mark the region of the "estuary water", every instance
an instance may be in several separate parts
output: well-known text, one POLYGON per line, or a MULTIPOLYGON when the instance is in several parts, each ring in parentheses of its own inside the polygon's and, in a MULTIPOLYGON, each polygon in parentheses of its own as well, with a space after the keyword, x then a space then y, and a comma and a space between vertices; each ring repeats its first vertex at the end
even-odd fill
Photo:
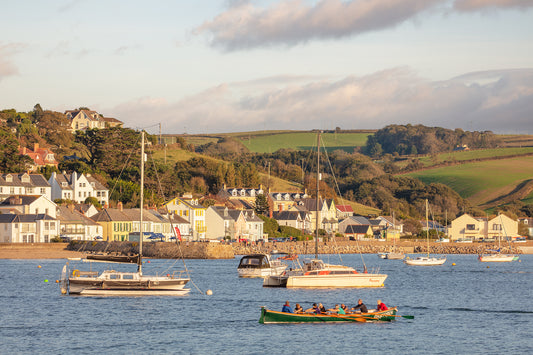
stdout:
MULTIPOLYGON (((262 288, 262 279, 239 279, 236 270, 240 257, 230 260, 185 260, 194 283, 189 283, 191 294, 181 297, 88 297, 62 296, 56 283, 65 260, 0 260, 0 354, 294 354, 533 354, 533 255, 522 255, 519 262, 505 263, 479 263, 474 255, 449 255, 445 265, 432 267, 408 266, 397 260, 383 260, 374 255, 363 255, 369 269, 376 267, 389 276, 382 289, 335 289, 317 290, 262 288), (262 325, 258 323, 261 305, 279 311, 286 300, 309 308, 313 302, 321 302, 328 308, 340 302, 353 307, 359 298, 372 307, 379 298, 389 306, 399 306, 399 314, 416 316, 414 320, 402 319, 389 323, 307 324, 262 325), (196 289, 213 291, 213 295, 207 296, 196 289)), ((144 273, 151 274, 168 266, 169 260, 151 260, 144 267, 144 273)), ((342 255, 343 264, 362 269, 361 255, 342 255)), ((335 263, 339 261, 338 256, 325 256, 323 260, 335 263)))

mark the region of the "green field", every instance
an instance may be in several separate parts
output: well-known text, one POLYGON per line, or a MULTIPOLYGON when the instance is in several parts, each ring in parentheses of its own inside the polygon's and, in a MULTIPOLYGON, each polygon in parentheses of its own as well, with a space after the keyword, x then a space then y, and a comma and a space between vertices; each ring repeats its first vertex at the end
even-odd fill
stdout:
MULTIPOLYGON (((449 152, 438 154, 434 157, 426 156, 419 157, 418 160, 426 167, 442 163, 447 161, 452 162, 457 162, 481 159, 497 158, 509 156, 529 154, 533 154, 533 147, 522 147, 524 148, 515 147, 513 148, 501 148, 477 150, 449 152)), ((397 162, 400 167, 408 164, 408 159, 403 162, 397 162)))
MULTIPOLYGON (((264 135, 253 135, 251 132, 248 136, 242 135, 237 137, 251 152, 260 153, 272 153, 280 149, 309 150, 316 149, 316 143, 317 135, 313 132, 291 132, 289 133, 283 133, 264 135)), ((330 152, 339 149, 352 153, 354 148, 363 146, 366 142, 367 136, 373 133, 323 133, 321 136, 323 146, 330 152)))
POLYGON ((522 182, 533 177, 533 156, 527 156, 498 160, 494 160, 470 163, 459 165, 429 169, 411 173, 404 175, 417 178, 426 183, 442 183, 450 187, 457 192, 464 198, 469 199, 474 205, 480 205, 509 193, 518 185, 522 182))

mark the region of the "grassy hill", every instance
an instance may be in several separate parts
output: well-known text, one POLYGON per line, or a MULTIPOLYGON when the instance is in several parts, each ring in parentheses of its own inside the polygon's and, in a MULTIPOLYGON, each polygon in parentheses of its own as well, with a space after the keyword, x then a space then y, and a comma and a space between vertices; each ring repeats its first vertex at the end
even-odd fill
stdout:
POLYGON ((492 205, 505 201, 505 197, 514 194, 521 199, 531 198, 527 181, 533 178, 533 156, 518 157, 467 163, 458 165, 434 168, 406 174, 427 183, 437 182, 449 186, 457 192, 464 198, 468 199, 473 205, 492 205))
MULTIPOLYGON (((236 139, 243 143, 251 152, 258 153, 271 153, 281 149, 307 150, 316 149, 316 132, 308 131, 259 131, 255 132, 246 132, 206 135, 184 135, 182 136, 187 142, 196 146, 212 142, 216 142, 219 138, 226 137, 231 137, 236 139)), ((367 136, 373 134, 373 131, 360 131, 356 132, 324 133, 321 136, 323 145, 329 151, 341 149, 351 153, 357 148, 366 144, 367 136)))

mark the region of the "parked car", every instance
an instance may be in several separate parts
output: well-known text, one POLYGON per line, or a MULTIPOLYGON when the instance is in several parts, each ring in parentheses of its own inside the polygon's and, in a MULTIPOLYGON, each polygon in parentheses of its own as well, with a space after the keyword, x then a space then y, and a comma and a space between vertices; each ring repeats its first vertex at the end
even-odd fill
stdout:
POLYGON ((435 242, 448 243, 450 242, 449 238, 440 238, 435 242))

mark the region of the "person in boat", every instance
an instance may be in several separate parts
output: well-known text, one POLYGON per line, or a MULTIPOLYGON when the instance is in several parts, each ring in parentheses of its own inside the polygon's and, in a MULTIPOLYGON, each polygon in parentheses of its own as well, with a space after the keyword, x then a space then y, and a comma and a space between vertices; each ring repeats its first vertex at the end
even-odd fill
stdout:
POLYGON ((310 308, 306 310, 305 309, 305 313, 318 313, 316 314, 320 313, 320 311, 317 304, 315 303, 312 304, 314 305, 310 308))
POLYGON ((289 301, 286 301, 282 309, 282 312, 289 313, 294 313, 291 307, 290 306, 289 301))
POLYGON ((298 302, 295 306, 294 311, 294 313, 302 313, 304 312, 302 307, 301 307, 299 303, 298 302))
POLYGON ((344 310, 337 304, 336 304, 334 308, 330 309, 327 310, 327 312, 335 314, 346 314, 344 310))
POLYGON ((380 300, 378 300, 377 303, 377 310, 380 311, 388 310, 388 307, 380 300))
POLYGON ((325 308, 322 304, 323 303, 319 303, 318 308, 320 313, 326 313, 326 309, 325 308))
POLYGON ((346 308, 348 307, 344 304, 341 304, 340 308, 345 312, 344 314, 348 313, 350 311, 346 308))
POLYGON ((368 313, 368 309, 366 305, 363 302, 361 298, 360 300, 359 298, 358 303, 355 307, 351 308, 352 311, 360 311, 362 313, 368 313))

